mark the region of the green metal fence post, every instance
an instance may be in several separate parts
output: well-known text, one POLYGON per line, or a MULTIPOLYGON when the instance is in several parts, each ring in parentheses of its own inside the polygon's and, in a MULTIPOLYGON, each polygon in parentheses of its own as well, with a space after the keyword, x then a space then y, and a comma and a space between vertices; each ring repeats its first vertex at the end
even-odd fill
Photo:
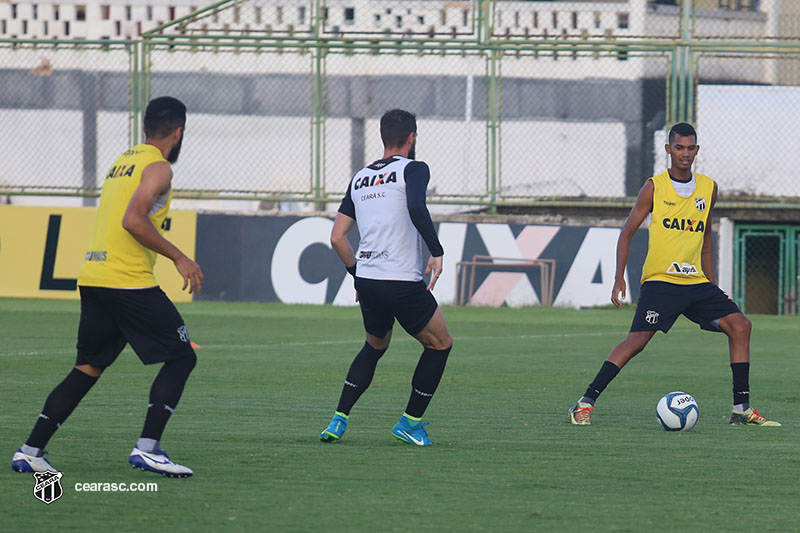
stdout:
POLYGON ((735 240, 734 263, 736 267, 734 274, 735 276, 734 295, 734 300, 743 312, 746 312, 746 286, 745 282, 746 276, 746 264, 745 260, 746 254, 746 233, 740 228, 736 228, 735 233, 735 240))
POLYGON ((690 47, 687 47, 687 64, 686 83, 687 87, 686 108, 686 121, 692 124, 696 125, 696 111, 697 107, 696 94, 696 88, 697 78, 695 75, 696 61, 697 61, 694 50, 690 47))
MULTIPOLYGON (((489 205, 489 213, 496 213, 499 189, 500 157, 500 108, 501 104, 500 69, 500 60, 502 56, 502 50, 491 47, 488 51, 486 63, 486 93, 487 103, 486 107, 487 183, 487 193, 489 205)), ((480 7, 482 11, 482 45, 486 46, 490 43, 493 32, 493 10, 496 0, 482 0, 480 7)))
POLYGON ((667 82, 667 86, 666 97, 667 95, 665 130, 666 131, 677 121, 678 111, 677 101, 678 87, 678 48, 676 47, 669 52, 669 72, 667 82))
POLYGON ((140 43, 140 52, 139 57, 140 61, 139 72, 140 77, 139 88, 139 101, 137 126, 136 127, 137 143, 144 141, 142 127, 145 110, 150 98, 151 90, 152 69, 151 60, 152 43, 145 37, 140 43))
MULTIPOLYGON (((323 47, 317 47, 312 50, 311 73, 311 191, 315 204, 315 209, 319 211, 325 211, 325 188, 324 165, 325 142, 326 72, 326 63, 327 49, 323 47)), ((324 6, 322 0, 314 0, 312 17, 313 23, 312 31, 316 40, 321 41, 324 27, 324 6)))
POLYGON ((692 0, 683 0, 681 3, 681 10, 680 29, 681 33, 680 40, 681 44, 678 47, 678 105, 676 121, 691 121, 689 109, 694 109, 694 102, 689 100, 694 95, 693 86, 690 92, 689 85, 694 83, 692 70, 691 51, 689 44, 693 37, 693 18, 694 12, 692 0))
POLYGON ((129 51, 129 145, 132 146, 138 144, 138 135, 139 97, 139 63, 140 41, 129 43, 128 53, 129 51))
POLYGON ((800 292, 798 289, 798 279, 800 276, 800 266, 798 263, 798 258, 800 255, 800 230, 793 228, 793 234, 791 235, 792 247, 792 253, 790 259, 791 263, 788 275, 791 295, 794 299, 794 303, 792 307, 793 314, 797 314, 800 310, 797 306, 800 306, 800 292))

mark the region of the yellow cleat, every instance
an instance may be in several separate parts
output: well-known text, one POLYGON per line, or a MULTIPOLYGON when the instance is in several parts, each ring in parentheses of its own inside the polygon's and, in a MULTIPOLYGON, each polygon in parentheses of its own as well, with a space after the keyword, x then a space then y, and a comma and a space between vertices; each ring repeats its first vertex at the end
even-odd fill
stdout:
POLYGON ((769 426, 776 427, 782 425, 775 421, 771 421, 761 416, 758 410, 753 408, 750 408, 743 412, 733 409, 729 422, 729 424, 736 425, 746 425, 769 426))
POLYGON ((591 425, 591 417, 594 406, 588 403, 579 402, 569 409, 570 422, 574 425, 591 425))

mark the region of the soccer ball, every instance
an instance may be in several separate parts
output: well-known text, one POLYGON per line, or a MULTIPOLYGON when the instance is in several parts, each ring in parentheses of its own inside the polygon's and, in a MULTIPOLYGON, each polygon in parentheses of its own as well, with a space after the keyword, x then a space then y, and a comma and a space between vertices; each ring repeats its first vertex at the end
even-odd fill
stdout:
POLYGON ((656 408, 658 420, 666 431, 685 431, 693 428, 696 423, 699 416, 699 411, 698 404, 692 396, 683 392, 676 391, 667 394, 660 399, 656 408))

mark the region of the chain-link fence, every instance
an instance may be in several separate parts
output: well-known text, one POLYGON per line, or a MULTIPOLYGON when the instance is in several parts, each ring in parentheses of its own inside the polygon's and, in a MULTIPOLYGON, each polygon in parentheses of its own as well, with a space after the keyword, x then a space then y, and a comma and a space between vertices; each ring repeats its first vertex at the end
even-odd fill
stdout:
POLYGON ((34 191, 97 193, 97 178, 123 142, 134 117, 128 140, 138 141, 142 109, 149 97, 170 93, 186 101, 190 110, 186 145, 175 185, 178 196, 314 201, 318 204, 337 199, 354 170, 381 155, 376 120, 390 107, 405 107, 418 114, 420 134, 419 156, 449 178, 433 182, 430 202, 489 205, 619 199, 634 197, 645 178, 667 166, 663 149, 664 129, 677 120, 696 122, 703 146, 696 167, 720 181, 722 201, 797 197, 783 153, 796 151, 789 113, 800 97, 800 10, 796 3, 694 0, 694 10, 669 0, 603 2, 526 2, 495 0, 222 0, 162 26, 133 43, 52 42, 9 40, 0 43, 2 133, 22 156, 7 163, 0 176, 0 192, 34 191), (50 158, 28 157, 43 129, 60 138, 50 158))
POLYGON ((39 193, 81 195, 97 195, 106 168, 111 160, 128 145, 132 124, 129 73, 132 67, 134 47, 131 43, 96 43, 80 42, 0 40, 0 143, 4 147, 0 171, 0 192, 22 194, 39 193))
POLYGON ((344 191, 352 174, 365 165, 381 157, 383 153, 379 131, 379 117, 387 110, 398 107, 415 111, 418 118, 417 156, 439 171, 441 178, 431 184, 431 194, 442 199, 486 199, 486 138, 484 86, 485 82, 485 65, 479 56, 426 55, 422 56, 400 54, 388 57, 361 54, 353 55, 338 54, 328 58, 327 73, 328 77, 327 126, 339 127, 341 135, 326 135, 327 172, 325 176, 328 190, 338 194, 344 191))
POLYGON ((500 197, 504 200, 520 202, 532 197, 586 198, 634 196, 652 168, 652 141, 654 130, 650 120, 655 113, 663 111, 665 92, 663 79, 655 83, 639 77, 646 68, 666 71, 668 60, 661 54, 628 54, 622 58, 615 52, 598 54, 582 52, 572 55, 554 51, 528 55, 505 55, 502 60, 502 127, 500 197))
POLYGON ((148 49, 150 97, 170 95, 183 101, 189 110, 182 154, 176 173, 175 188, 186 193, 222 194, 236 196, 280 197, 309 195, 312 190, 312 159, 309 117, 312 86, 309 74, 312 58, 310 52, 299 50, 268 50, 239 53, 231 48, 196 50, 192 46, 155 44, 148 49))

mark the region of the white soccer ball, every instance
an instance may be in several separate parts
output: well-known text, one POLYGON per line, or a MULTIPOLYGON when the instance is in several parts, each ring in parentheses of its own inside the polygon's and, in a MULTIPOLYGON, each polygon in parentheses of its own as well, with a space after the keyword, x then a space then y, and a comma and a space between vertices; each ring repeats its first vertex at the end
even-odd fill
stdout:
POLYGON ((697 421, 699 416, 699 408, 697 403, 692 396, 684 392, 675 391, 667 394, 660 399, 657 405, 657 417, 663 428, 668 431, 685 431, 693 428, 697 421))

